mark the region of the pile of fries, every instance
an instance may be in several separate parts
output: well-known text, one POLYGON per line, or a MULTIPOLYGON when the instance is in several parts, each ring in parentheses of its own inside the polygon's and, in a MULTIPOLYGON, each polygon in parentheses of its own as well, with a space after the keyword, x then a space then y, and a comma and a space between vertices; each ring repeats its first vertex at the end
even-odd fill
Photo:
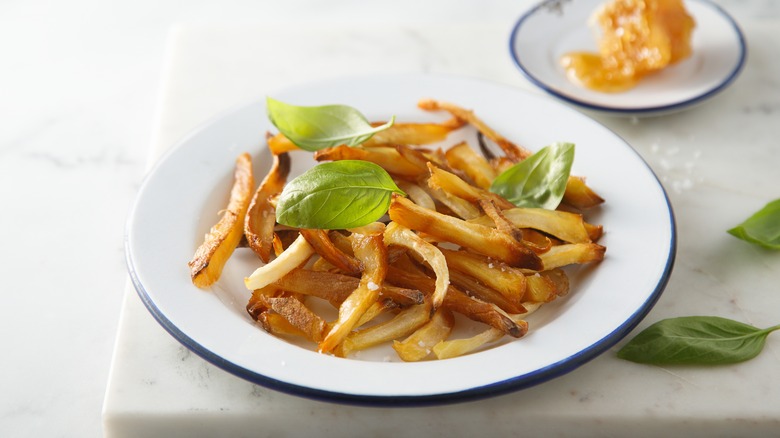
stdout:
POLYGON ((569 281, 563 266, 602 261, 606 248, 596 243, 602 235, 602 226, 585 222, 582 212, 604 201, 578 177, 570 176, 561 206, 555 210, 519 208, 488 190, 495 176, 532 153, 499 135, 469 110, 444 102, 423 99, 417 106, 426 111, 447 111, 452 117, 443 123, 398 123, 357 147, 337 146, 315 152, 317 161, 365 159, 384 168, 408 196, 393 195, 386 220, 351 230, 290 229, 275 222, 275 202, 284 187, 290 168, 290 154, 298 148, 281 134, 267 134, 267 144, 275 159, 272 168, 256 189, 249 153, 238 157, 230 200, 219 222, 210 231, 189 264, 194 285, 205 288, 217 281, 230 254, 239 246, 248 246, 264 264, 244 280, 251 293, 246 309, 262 328, 275 335, 305 339, 319 351, 345 357, 389 341, 402 361, 451 358, 480 350, 506 336, 520 338, 528 332, 527 315, 539 307, 569 293, 569 281), (433 144, 444 144, 451 133, 469 124, 477 129, 482 155, 464 141, 448 147, 425 148, 433 144), (450 339, 456 321, 465 318, 485 327, 475 336, 450 339), (485 147, 484 137, 496 144, 503 153, 496 156, 485 147), (333 321, 314 309, 332 306, 333 321))

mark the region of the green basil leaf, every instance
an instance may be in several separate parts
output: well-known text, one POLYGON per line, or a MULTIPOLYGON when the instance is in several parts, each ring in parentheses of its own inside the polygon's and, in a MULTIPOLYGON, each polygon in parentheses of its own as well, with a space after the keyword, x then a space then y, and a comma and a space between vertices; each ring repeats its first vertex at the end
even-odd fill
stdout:
POLYGON ((393 125, 395 117, 385 124, 377 127, 372 127, 367 118, 354 108, 344 105, 310 106, 295 106, 267 97, 267 110, 270 121, 291 141, 300 148, 309 151, 314 151, 328 147, 342 145, 355 146, 364 142, 376 133, 386 129, 393 125))
POLYGON ((518 207, 544 208, 552 210, 557 208, 563 197, 574 158, 574 143, 555 143, 544 148, 500 174, 491 185, 490 191, 502 196, 518 207))
POLYGON ((277 222, 291 227, 317 229, 346 229, 366 225, 380 218, 388 211, 392 193, 406 194, 399 189, 386 171, 374 163, 358 160, 343 160, 320 164, 310 169, 288 183, 284 188, 279 198, 276 209, 277 222))
POLYGON ((716 365, 736 363, 751 359, 761 352, 769 333, 780 328, 780 325, 761 330, 750 325, 720 317, 704 316, 690 316, 662 320, 645 329, 618 351, 617 357, 635 362, 659 365, 668 364, 707 365, 716 365))
POLYGON ((729 230, 728 233, 748 242, 762 246, 769 249, 780 250, 780 199, 769 203, 763 208, 739 225, 729 230))

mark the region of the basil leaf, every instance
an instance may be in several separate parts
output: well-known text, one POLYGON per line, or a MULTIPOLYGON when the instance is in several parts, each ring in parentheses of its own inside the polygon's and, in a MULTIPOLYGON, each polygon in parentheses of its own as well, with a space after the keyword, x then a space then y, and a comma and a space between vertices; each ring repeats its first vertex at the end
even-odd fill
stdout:
POLYGON ((691 316, 662 320, 644 330, 618 351, 617 357, 635 362, 659 365, 665 364, 716 365, 736 363, 751 359, 760 353, 770 332, 780 329, 780 325, 763 330, 743 323, 719 317, 703 316, 691 316))
POLYGON ((363 143, 376 133, 386 129, 393 125, 395 117, 385 124, 373 128, 366 118, 354 108, 344 105, 310 106, 295 106, 267 97, 266 103, 268 115, 270 120, 282 134, 300 148, 309 151, 314 151, 328 147, 341 145, 354 146, 363 143))
POLYGON ((489 191, 502 196, 518 207, 543 208, 553 210, 558 207, 563 197, 574 158, 574 143, 555 143, 540 150, 534 154, 503 172, 493 181, 489 191))
POLYGON ((366 225, 382 217, 388 210, 392 193, 406 194, 399 189, 386 171, 374 163, 358 160, 343 160, 320 164, 310 169, 288 183, 284 188, 279 198, 276 209, 277 222, 291 227, 317 229, 346 229, 366 225))
POLYGON ((769 203, 763 208, 739 225, 729 230, 728 233, 748 242, 762 246, 769 249, 780 250, 780 199, 769 203))

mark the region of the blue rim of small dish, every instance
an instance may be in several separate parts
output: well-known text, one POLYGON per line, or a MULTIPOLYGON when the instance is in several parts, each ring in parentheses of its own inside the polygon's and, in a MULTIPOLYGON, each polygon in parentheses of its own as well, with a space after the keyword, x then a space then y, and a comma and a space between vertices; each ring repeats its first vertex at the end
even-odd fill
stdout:
POLYGON ((739 75, 744 67, 747 56, 747 47, 744 35, 738 24, 724 9, 708 0, 689 0, 708 6, 718 13, 732 26, 739 43, 739 58, 734 68, 724 80, 715 87, 695 97, 671 104, 639 108, 623 108, 598 105, 560 93, 539 78, 531 74, 519 58, 516 49, 516 35, 526 20, 538 12, 551 1, 556 2, 561 0, 544 0, 532 8, 518 19, 511 32, 509 42, 509 50, 510 56, 516 66, 528 80, 541 89, 551 95, 566 102, 591 110, 616 114, 631 114, 636 115, 669 112, 685 108, 701 102, 714 96, 729 86, 739 75))

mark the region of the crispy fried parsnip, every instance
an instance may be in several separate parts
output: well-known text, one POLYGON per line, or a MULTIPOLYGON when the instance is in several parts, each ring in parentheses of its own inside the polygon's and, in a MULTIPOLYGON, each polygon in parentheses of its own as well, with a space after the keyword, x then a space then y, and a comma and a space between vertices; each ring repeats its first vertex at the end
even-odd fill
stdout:
POLYGON ((488 190, 497 175, 496 172, 486 159, 479 155, 465 142, 461 142, 447 150, 445 154, 447 161, 452 168, 459 170, 466 174, 477 186, 484 190, 488 190))
POLYGON ((247 210, 244 222, 244 232, 248 245, 265 264, 270 261, 273 249, 274 229, 276 224, 275 209, 271 199, 282 192, 285 183, 290 170, 290 160, 288 152, 273 156, 273 165, 255 192, 247 210))
MULTIPOLYGON (((558 210, 550 210, 538 208, 513 208, 501 211, 504 217, 517 227, 535 229, 554 236, 566 242, 573 243, 590 243, 591 239, 582 215, 558 210)), ((493 220, 486 215, 470 221, 470 222, 488 226, 495 226, 493 220)))
POLYGON ((349 334, 341 345, 338 354, 346 357, 351 353, 390 341, 401 338, 408 335, 424 324, 430 319, 432 310, 432 303, 427 299, 423 304, 415 305, 408 308, 400 312, 393 318, 385 322, 349 334))
POLYGON ((472 352, 482 347, 487 344, 497 341, 503 337, 504 333, 494 328, 490 328, 470 338, 441 341, 433 347, 433 351, 438 359, 446 359, 461 356, 472 352))
POLYGON ((436 309, 441 305, 447 293, 447 289, 449 284, 449 271, 447 267, 446 261, 440 250, 431 244, 425 241, 409 229, 392 221, 387 227, 385 233, 385 242, 390 245, 396 245, 408 248, 421 256, 434 272, 436 277, 435 289, 432 296, 432 300, 433 308, 436 309))
POLYGON ((399 196, 393 196, 388 213, 392 221, 413 230, 420 231, 433 236, 437 239, 450 242, 504 262, 511 266, 539 270, 543 268, 541 259, 531 250, 510 236, 495 229, 424 209, 414 204, 409 200, 399 196))
POLYGON ((499 146, 507 156, 516 161, 520 161, 526 158, 532 154, 530 151, 515 144, 504 137, 494 130, 483 121, 475 115, 473 111, 466 109, 454 104, 430 99, 423 99, 418 102, 418 107, 424 110, 431 111, 443 110, 462 120, 466 121, 499 146))
POLYGON ((299 235, 293 243, 281 254, 269 263, 260 267, 253 272, 250 276, 245 278, 244 282, 247 289, 253 290, 261 288, 274 282, 285 276, 289 272, 306 262, 314 253, 313 249, 302 235, 299 235))
MULTIPOLYGON (((450 132, 463 126, 463 121, 454 118, 440 124, 432 123, 395 123, 389 128, 383 131, 377 133, 364 143, 365 146, 371 146, 387 144, 422 145, 437 143, 445 140, 450 132)), ((382 121, 371 125, 378 126, 384 124, 382 121)))
POLYGON ((387 251, 383 241, 385 226, 379 222, 352 231, 352 246, 354 254, 363 266, 363 272, 358 286, 340 306, 338 318, 318 347, 320 352, 331 352, 351 332, 365 312, 377 301, 383 284, 387 269, 387 251))
POLYGON ((251 157, 247 152, 237 157, 234 175, 234 183, 232 187, 228 205, 219 221, 213 226, 205 237, 204 241, 197 249, 192 259, 188 264, 193 284, 200 288, 208 287, 218 280, 227 261, 243 237, 244 220, 255 185, 253 175, 251 157))
POLYGON ((395 340, 392 347, 403 361, 418 361, 427 357, 431 352, 433 347, 448 337, 451 332, 454 325, 454 317, 448 309, 440 308, 434 314, 428 322, 402 341, 395 340))

